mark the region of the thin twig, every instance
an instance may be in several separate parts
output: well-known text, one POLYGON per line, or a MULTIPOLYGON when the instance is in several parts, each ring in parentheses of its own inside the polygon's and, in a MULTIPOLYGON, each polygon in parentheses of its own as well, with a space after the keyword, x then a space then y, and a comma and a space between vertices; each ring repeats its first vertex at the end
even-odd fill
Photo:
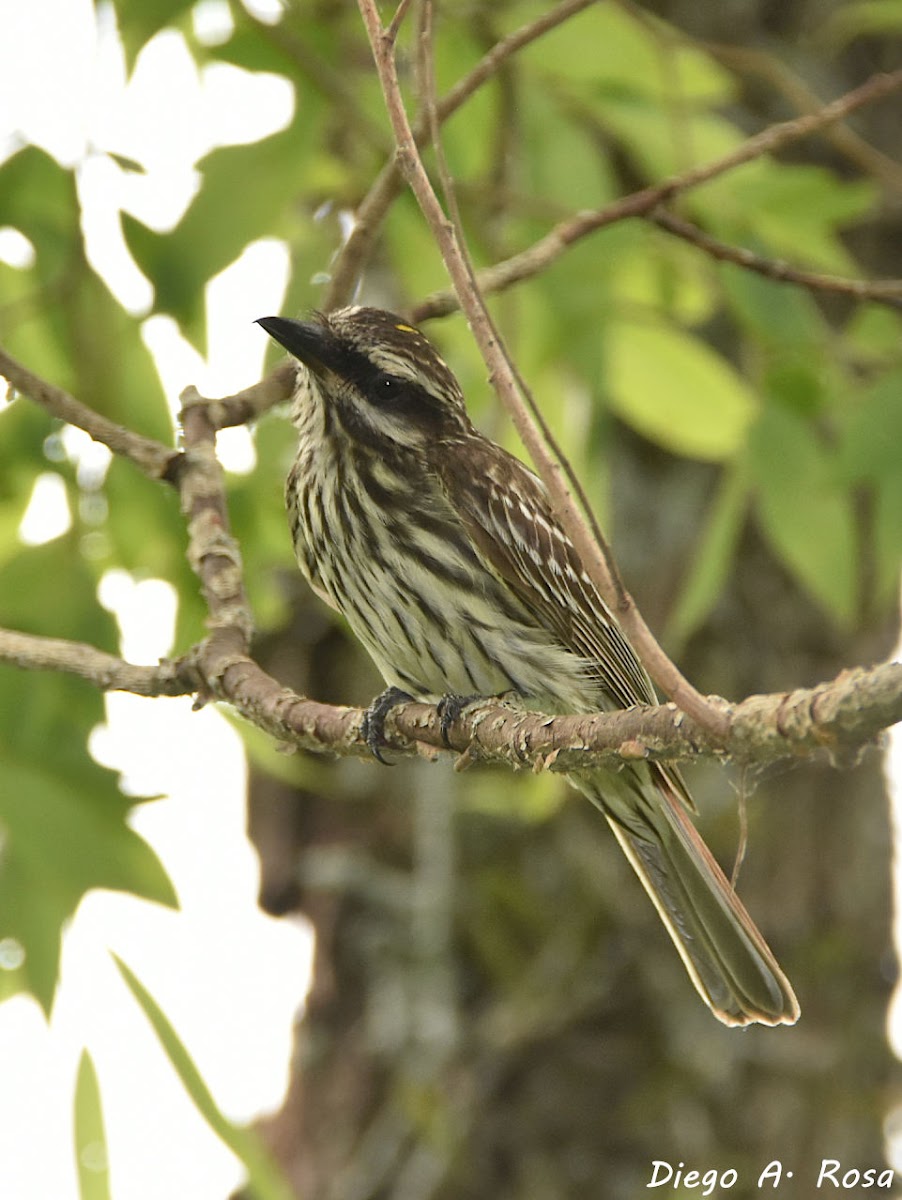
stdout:
MULTIPOLYGON (((507 259, 477 273, 477 282, 484 295, 500 292, 545 270, 566 252, 575 242, 607 226, 630 217, 645 216, 677 195, 701 185, 755 158, 771 153, 838 122, 859 108, 877 101, 902 87, 901 69, 891 73, 875 75, 860 86, 815 112, 773 125, 750 138, 728 154, 657 184, 645 188, 595 210, 576 214, 563 220, 531 246, 507 259)), ((411 315, 418 322, 445 315, 461 307, 453 290, 435 293, 416 307, 411 315)))
POLYGON ((410 0, 399 0, 398 6, 386 32, 387 38, 394 44, 396 40, 402 24, 405 18, 410 5, 410 0))
POLYGON ((133 664, 88 644, 24 633, 0 628, 0 660, 27 670, 56 671, 80 677, 102 691, 122 691, 149 697, 186 695, 197 691, 198 680, 185 661, 163 661, 155 666, 133 664))
POLYGON ((567 484, 562 464, 554 459, 519 394, 505 354, 489 320, 479 289, 472 286, 465 258, 454 227, 445 214, 423 166, 403 102, 391 43, 384 35, 374 0, 357 0, 368 32, 397 144, 397 159, 432 231, 495 388, 545 484, 562 525, 570 537, 593 583, 612 607, 652 677, 682 709, 722 735, 726 729, 723 713, 705 700, 680 673, 655 640, 627 592, 619 595, 598 542, 592 535, 567 484))
POLYGON ((296 360, 285 359, 258 383, 231 395, 219 398, 205 398, 192 389, 184 403, 201 405, 206 411, 206 419, 215 430, 247 424, 257 419, 273 407, 291 399, 295 386, 297 370, 296 360))
POLYGON ((843 278, 801 270, 779 260, 768 259, 747 249, 720 242, 695 225, 660 207, 650 213, 647 219, 661 228, 697 247, 713 258, 753 271, 775 281, 799 285, 813 291, 829 292, 885 305, 897 309, 902 309, 902 280, 869 281, 843 278))
POLYGON ((104 444, 113 452, 129 459, 151 478, 164 478, 179 453, 174 449, 113 422, 77 400, 64 390, 37 375, 0 348, 0 374, 8 380, 14 389, 58 418, 85 431, 97 441, 104 444))
POLYGON ((437 104, 438 121, 443 122, 491 78, 496 75, 503 64, 519 51, 564 23, 591 5, 596 0, 564 0, 533 21, 499 40, 464 78, 458 81, 437 104))
MULTIPOLYGON (((370 255, 375 238, 390 207, 402 190, 403 180, 398 162, 393 156, 381 170, 355 212, 355 226, 334 262, 331 281, 323 302, 324 309, 328 311, 349 302, 358 277, 370 255)), ((461 107, 476 91, 497 74, 505 62, 519 51, 589 6, 594 0, 563 0, 541 16, 497 42, 465 77, 457 82, 436 105, 437 120, 442 123, 461 107)), ((413 131, 418 146, 430 135, 426 122, 422 120, 413 131)), ((389 26, 389 42, 393 43, 395 34, 389 26)))
MULTIPOLYGON (((779 91, 801 112, 815 112, 821 107, 820 99, 786 64, 772 54, 751 48, 707 42, 702 45, 708 52, 735 71, 757 75, 773 88, 779 91)), ((852 163, 897 193, 902 193, 902 166, 887 155, 870 144, 852 128, 843 122, 837 122, 834 126, 824 131, 824 137, 852 163)), ((670 32, 681 38, 685 36, 671 28, 670 32)))

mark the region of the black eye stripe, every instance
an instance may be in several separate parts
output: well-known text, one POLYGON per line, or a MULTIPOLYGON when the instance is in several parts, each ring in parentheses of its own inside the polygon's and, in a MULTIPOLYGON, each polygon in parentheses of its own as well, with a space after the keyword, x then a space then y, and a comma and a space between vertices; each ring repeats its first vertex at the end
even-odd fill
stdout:
MULTIPOLYGON (((437 436, 449 417, 443 400, 420 382, 382 368, 358 350, 343 346, 343 377, 355 387, 362 400, 374 409, 433 436, 437 436)), ((353 425, 360 438, 361 418, 350 412, 346 416, 346 424, 353 425)))
POLYGON ((420 411, 434 410, 439 407, 438 401, 421 385, 410 380, 384 372, 378 372, 368 379, 363 390, 370 402, 380 407, 410 414, 420 411))

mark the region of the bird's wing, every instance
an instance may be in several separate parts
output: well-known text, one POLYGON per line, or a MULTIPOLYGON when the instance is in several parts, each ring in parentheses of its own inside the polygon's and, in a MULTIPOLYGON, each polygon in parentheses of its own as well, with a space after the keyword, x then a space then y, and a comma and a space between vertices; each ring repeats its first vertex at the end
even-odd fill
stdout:
POLYGON ((553 634, 569 650, 590 662, 599 686, 619 708, 658 702, 650 680, 609 609, 587 575, 576 550, 554 516, 543 483, 518 460, 484 438, 468 437, 465 442, 445 443, 438 457, 438 473, 448 502, 490 567, 503 579, 540 625, 553 634))

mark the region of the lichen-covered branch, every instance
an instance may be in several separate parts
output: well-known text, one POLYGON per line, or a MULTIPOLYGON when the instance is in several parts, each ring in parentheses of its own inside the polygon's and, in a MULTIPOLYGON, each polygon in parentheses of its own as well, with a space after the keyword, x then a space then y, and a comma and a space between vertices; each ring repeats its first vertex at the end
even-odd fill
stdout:
POLYGON ((228 642, 231 652, 247 656, 253 629, 253 619, 244 587, 240 549, 231 532, 225 490, 224 474, 215 454, 215 413, 192 386, 182 393, 181 421, 185 448, 172 479, 179 492, 189 534, 188 561, 201 583, 208 612, 207 623, 214 646, 221 637, 228 642))
POLYGON ((142 696, 154 697, 192 694, 197 690, 198 682, 185 660, 160 662, 157 666, 133 664, 88 644, 68 640, 23 633, 14 630, 0 629, 0 660, 23 669, 37 671, 55 671, 80 677, 102 691, 123 691, 142 696))
MULTIPOLYGON (((825 750, 836 763, 851 760, 888 727, 902 720, 902 664, 895 662, 845 671, 833 681, 790 692, 752 696, 734 706, 718 698, 710 698, 722 710, 727 732, 722 740, 671 704, 654 707, 639 707, 612 713, 552 717, 508 708, 490 701, 465 711, 449 732, 451 746, 465 754, 465 762, 481 760, 567 771, 595 764, 616 768, 622 761, 686 759, 712 757, 759 765, 789 757, 807 757, 825 750)), ((386 730, 438 748, 443 742, 434 708, 425 705, 403 705, 390 714, 386 730)))
MULTIPOLYGON (((625 761, 714 758, 758 765, 789 757, 808 757, 825 750, 835 762, 850 761, 891 725, 902 720, 902 663, 888 663, 868 669, 856 668, 814 688, 750 697, 735 705, 716 699, 728 733, 720 740, 673 705, 641 707, 609 713, 552 716, 510 706, 493 699, 475 702, 452 724, 446 746, 435 706, 411 701, 392 709, 385 724, 390 750, 399 757, 454 751, 461 766, 480 761, 538 770, 547 769, 566 771, 598 765, 615 769, 625 761)), ((134 665, 85 644, 0 630, 0 660, 25 669, 59 671, 80 677, 101 690, 121 690, 144 696, 197 695, 227 702, 249 722, 290 747, 338 756, 371 757, 361 733, 364 710, 323 704, 294 693, 265 672, 246 652, 244 632, 235 624, 223 623, 201 644, 177 661, 151 666, 134 665)), ((200 553, 208 572, 217 572, 218 550, 200 553)))

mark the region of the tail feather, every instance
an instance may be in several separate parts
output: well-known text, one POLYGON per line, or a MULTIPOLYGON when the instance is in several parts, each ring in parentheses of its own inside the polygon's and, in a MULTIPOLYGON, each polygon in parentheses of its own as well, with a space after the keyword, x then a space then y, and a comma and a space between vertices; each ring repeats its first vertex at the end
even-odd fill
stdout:
POLYGON ((672 939, 698 992, 720 1020, 734 1027, 756 1022, 767 1025, 792 1024, 799 1018, 799 1006, 791 986, 763 938, 686 812, 678 779, 657 765, 648 772, 631 769, 601 780, 595 775, 582 775, 573 781, 603 810, 621 846, 648 893, 672 939))

